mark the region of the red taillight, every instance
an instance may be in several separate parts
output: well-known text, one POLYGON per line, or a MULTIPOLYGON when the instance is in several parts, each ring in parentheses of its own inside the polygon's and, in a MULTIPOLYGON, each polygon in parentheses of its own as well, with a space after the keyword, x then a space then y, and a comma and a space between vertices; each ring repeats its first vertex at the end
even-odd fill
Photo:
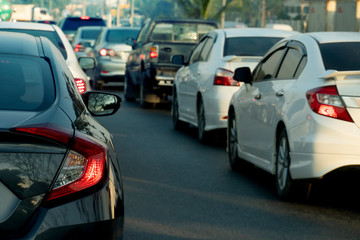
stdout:
POLYGON ((81 16, 80 19, 85 20, 89 20, 91 18, 88 16, 81 16))
POLYGON ((316 113, 333 118, 353 122, 353 121, 343 104, 337 90, 336 86, 329 86, 325 87, 309 90, 306 94, 307 99, 311 109, 316 113))
POLYGON ((86 85, 84 81, 85 80, 79 79, 75 79, 75 82, 78 89, 79 93, 82 93, 86 91, 86 85))
POLYGON ((99 53, 101 56, 112 56, 110 57, 116 56, 116 52, 115 51, 111 49, 106 49, 104 48, 100 50, 99 53))
POLYGON ((84 52, 85 51, 85 47, 81 44, 80 43, 76 45, 74 49, 75 52, 84 52))
POLYGON ((239 82, 235 81, 233 78, 234 73, 231 71, 224 69, 218 68, 220 69, 217 69, 215 74, 214 81, 214 85, 232 86, 238 86, 240 85, 239 82))
POLYGON ((153 46, 150 48, 150 52, 149 55, 151 59, 157 58, 158 56, 158 46, 153 46))

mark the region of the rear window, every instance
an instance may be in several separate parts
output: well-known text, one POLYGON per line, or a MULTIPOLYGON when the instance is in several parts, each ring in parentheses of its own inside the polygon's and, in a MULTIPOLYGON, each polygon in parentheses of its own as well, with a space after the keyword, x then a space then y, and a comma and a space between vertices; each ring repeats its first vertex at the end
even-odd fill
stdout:
POLYGON ((283 38, 269 37, 237 37, 235 38, 226 38, 224 48, 224 56, 234 55, 237 56, 264 56, 267 51, 276 43, 283 38))
POLYGON ((97 18, 83 18, 85 19, 79 18, 69 18, 65 19, 64 23, 61 27, 62 30, 65 31, 76 31, 79 27, 84 26, 105 26, 105 23, 103 19, 97 18))
POLYGON ((81 38, 84 39, 94 40, 97 39, 97 38, 100 34, 102 30, 100 29, 95 29, 97 30, 93 29, 95 30, 82 30, 81 34, 81 38))
POLYGON ((360 42, 342 42, 340 43, 327 43, 319 45, 324 65, 326 70, 348 71, 355 70, 360 70, 360 42))
POLYGON ((203 35, 212 30, 216 28, 214 25, 207 24, 191 23, 158 23, 154 28, 150 40, 153 41, 177 42, 192 43, 197 43, 203 35))
POLYGON ((53 102, 55 97, 53 77, 48 63, 44 59, 36 57, 18 56, 0 55, 0 110, 14 110, 37 111, 43 110, 49 107, 53 102))
POLYGON ((58 34, 54 31, 44 31, 40 30, 22 29, 0 29, 0 31, 13 32, 15 32, 26 33, 36 37, 41 36, 48 38, 60 51, 64 58, 65 59, 67 59, 67 54, 64 46, 58 34))
POLYGON ((135 40, 138 34, 139 30, 131 29, 110 29, 107 31, 106 40, 107 42, 118 43, 125 43, 127 39, 131 38, 135 40))

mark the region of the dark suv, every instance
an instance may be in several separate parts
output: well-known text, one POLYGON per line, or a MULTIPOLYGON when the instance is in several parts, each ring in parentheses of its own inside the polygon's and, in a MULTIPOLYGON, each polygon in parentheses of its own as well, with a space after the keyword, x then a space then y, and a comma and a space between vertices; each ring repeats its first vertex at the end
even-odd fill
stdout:
POLYGON ((190 19, 148 19, 144 23, 134 44, 126 65, 125 82, 124 90, 126 100, 133 101, 139 96, 141 106, 145 107, 149 103, 155 104, 167 99, 168 95, 172 95, 172 87, 176 71, 182 66, 172 63, 171 58, 173 55, 182 54, 187 58, 201 37, 211 30, 218 28, 218 24, 213 21, 190 19))
POLYGON ((60 20, 57 24, 60 28, 65 34, 70 42, 72 42, 75 33, 79 27, 86 26, 106 26, 106 25, 105 21, 101 18, 97 17, 82 16, 80 17, 67 17, 60 20))

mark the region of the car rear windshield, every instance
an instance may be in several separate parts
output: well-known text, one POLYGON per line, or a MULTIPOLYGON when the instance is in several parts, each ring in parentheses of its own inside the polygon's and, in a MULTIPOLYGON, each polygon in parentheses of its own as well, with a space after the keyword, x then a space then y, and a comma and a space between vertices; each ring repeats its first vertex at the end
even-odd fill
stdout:
POLYGON ((76 31, 79 27, 84 26, 105 26, 105 23, 103 19, 95 18, 69 18, 65 20, 63 26, 60 28, 64 31, 76 31))
POLYGON ((276 43, 280 40, 282 39, 278 37, 235 37, 233 38, 226 38, 224 48, 224 56, 234 55, 237 56, 264 56, 267 51, 276 43))
POLYGON ((116 43, 125 43, 127 39, 131 38, 132 39, 136 39, 136 38, 138 34, 139 30, 135 29, 110 29, 107 31, 106 40, 107 42, 116 43))
POLYGON ((324 65, 326 70, 348 71, 355 70, 360 70, 360 42, 340 42, 336 43, 328 43, 320 44, 320 49, 324 65))
POLYGON ((191 43, 197 43, 201 37, 210 31, 216 28, 215 26, 210 24, 188 23, 159 23, 155 25, 150 38, 151 41, 178 42, 191 43))
POLYGON ((22 29, 0 29, 0 31, 14 32, 18 32, 25 33, 29 34, 33 36, 43 36, 47 38, 59 49, 65 60, 67 59, 67 54, 64 46, 59 36, 56 32, 57 31, 46 31, 40 30, 22 29))
POLYGON ((14 110, 37 111, 43 110, 49 107, 53 102, 55 97, 53 77, 48 63, 44 59, 36 57, 20 56, 13 56, 0 54, 0 110, 14 110))
POLYGON ((100 34, 102 30, 103 29, 92 29, 90 30, 82 30, 81 34, 81 38, 84 39, 94 40, 97 39, 97 38, 100 34))

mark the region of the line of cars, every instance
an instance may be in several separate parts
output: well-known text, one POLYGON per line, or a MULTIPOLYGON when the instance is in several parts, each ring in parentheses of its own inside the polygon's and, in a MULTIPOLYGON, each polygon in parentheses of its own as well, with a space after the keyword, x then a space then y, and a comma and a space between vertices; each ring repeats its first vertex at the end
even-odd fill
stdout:
POLYGON ((172 62, 183 65, 176 73, 173 89, 172 114, 174 128, 178 130, 190 125, 198 127, 198 138, 202 142, 215 140, 214 130, 226 131, 227 151, 231 168, 235 170, 243 170, 244 162, 248 162, 274 175, 277 192, 281 199, 308 198, 313 180, 320 179, 329 174, 360 170, 360 109, 360 66, 357 60, 360 56, 360 33, 346 32, 340 34, 331 32, 323 33, 296 33, 298 32, 246 28, 248 29, 221 29, 210 31, 196 46, 187 60, 181 55, 173 56, 172 62))
POLYGON ((83 70, 95 68, 95 58, 89 57, 77 58, 73 49, 60 27, 49 24, 18 22, 0 22, 0 29, 0 185, 0 239, 122 239, 124 224, 124 193, 120 165, 110 132, 97 122, 96 117, 103 117, 115 114, 120 107, 121 98, 115 94, 99 91, 92 91, 88 77, 83 70))

